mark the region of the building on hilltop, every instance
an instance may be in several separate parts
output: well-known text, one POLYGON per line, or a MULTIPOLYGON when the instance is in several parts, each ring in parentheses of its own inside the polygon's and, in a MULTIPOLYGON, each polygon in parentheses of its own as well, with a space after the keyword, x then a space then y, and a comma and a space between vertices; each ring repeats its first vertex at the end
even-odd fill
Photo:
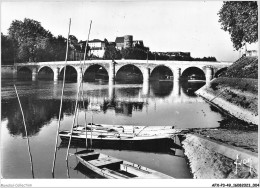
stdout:
POLYGON ((120 50, 123 48, 124 48, 124 37, 116 37, 115 44, 116 44, 116 48, 120 50))
POLYGON ((115 44, 116 44, 116 48, 120 50, 123 50, 121 49, 126 48, 137 47, 145 50, 145 51, 149 50, 149 48, 144 46, 144 44, 142 40, 133 40, 133 36, 131 35, 126 35, 122 37, 116 37, 115 44))
POLYGON ((90 41, 89 42, 90 49, 89 56, 93 56, 101 58, 104 56, 106 44, 105 41, 103 41, 98 39, 94 39, 90 41))
POLYGON ((191 56, 190 52, 155 52, 159 55, 165 55, 171 57, 191 57, 191 56))
MULTIPOLYGON (((88 40, 88 45, 90 48, 89 53, 88 51, 88 56, 93 57, 93 56, 95 57, 102 58, 105 52, 105 49, 106 45, 105 41, 103 41, 99 39, 94 39, 89 41, 88 40)), ((86 41, 80 41, 79 44, 82 49, 84 49, 85 45, 86 45, 86 41)))
MULTIPOLYGON (((108 42, 107 39, 102 40, 98 39, 95 39, 88 41, 89 50, 88 55, 88 57, 100 58, 104 58, 103 57, 105 53, 106 47, 111 46, 115 47, 116 49, 121 50, 127 48, 131 48, 133 47, 141 49, 145 51, 149 51, 149 48, 144 46, 144 44, 142 40, 133 40, 133 36, 131 35, 126 35, 122 37, 116 37, 116 38, 115 42, 108 42)), ((73 41, 71 38, 70 48, 72 49, 70 52, 69 56, 69 60, 75 61, 84 59, 84 54, 86 43, 86 41, 82 41, 78 42, 74 36, 73 41)))
POLYGON ((78 41, 75 36, 70 36, 69 43, 70 50, 69 51, 68 60, 73 61, 83 60, 84 56, 84 50, 80 42, 79 44, 78 41))

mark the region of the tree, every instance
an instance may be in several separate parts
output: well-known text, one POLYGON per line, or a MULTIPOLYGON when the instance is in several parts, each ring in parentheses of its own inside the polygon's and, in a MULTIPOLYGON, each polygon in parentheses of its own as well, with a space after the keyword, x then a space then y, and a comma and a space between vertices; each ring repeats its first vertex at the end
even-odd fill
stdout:
POLYGON ((247 43, 251 44, 252 43, 257 42, 258 38, 258 8, 257 1, 227 1, 223 3, 223 5, 218 14, 220 18, 219 19, 220 24, 221 22, 221 27, 224 31, 228 31, 231 36, 231 40, 233 43, 234 48, 237 50, 244 46, 247 43))
POLYGON ((126 48, 121 50, 122 57, 125 59, 136 59, 143 60, 147 59, 147 51, 145 51, 142 49, 137 48, 133 47, 134 48, 126 48))
POLYGON ((69 35, 69 40, 70 44, 72 44, 73 45, 78 44, 78 39, 73 35, 69 35))
POLYGON ((14 62, 14 54, 13 43, 11 39, 7 36, 3 35, 3 33, 1 33, 1 61, 2 65, 13 64, 14 62))
POLYGON ((51 43, 53 56, 51 57, 53 57, 53 61, 63 61, 65 60, 66 52, 66 44, 67 46, 66 41, 68 40, 60 35, 57 36, 59 37, 53 37, 51 43))
POLYGON ((120 51, 118 50, 113 46, 107 46, 105 50, 105 52, 103 58, 104 59, 110 60, 110 59, 114 60, 115 59, 121 59, 122 57, 120 51))
MULTIPOLYGON (((20 62, 43 61, 42 57, 48 57, 48 51, 50 50, 50 41, 53 37, 51 33, 43 28, 39 22, 31 19, 25 18, 23 22, 18 20, 14 20, 8 30, 9 37, 13 40, 14 48, 15 52, 15 56, 18 61, 19 62, 20 62), (43 50, 47 54, 43 55, 42 54, 43 50)), ((50 59, 50 56, 49 58, 46 59, 50 59)))
POLYGON ((109 46, 109 43, 107 39, 105 38, 104 40, 105 46, 109 46))

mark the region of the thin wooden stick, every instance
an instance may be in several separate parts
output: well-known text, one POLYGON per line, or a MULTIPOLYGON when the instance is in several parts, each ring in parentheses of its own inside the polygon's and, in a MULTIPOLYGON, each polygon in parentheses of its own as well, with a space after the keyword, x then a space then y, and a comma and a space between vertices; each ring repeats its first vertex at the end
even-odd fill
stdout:
POLYGON ((70 178, 70 174, 69 169, 68 161, 66 161, 67 171, 67 178, 70 178))
POLYGON ((33 179, 34 177, 34 173, 33 166, 32 157, 30 149, 29 138, 28 139, 27 129, 26 125, 23 111, 19 97, 15 84, 14 86, 16 93, 19 104, 21 111, 23 119, 24 129, 25 127, 25 132, 27 140, 28 151, 30 159, 31 168, 32 174, 33 179))
POLYGON ((85 48, 84 54, 84 58, 82 72, 82 92, 83 106, 85 114, 85 124, 84 124, 86 132, 86 148, 88 147, 87 140, 87 117, 84 101, 84 87, 83 80, 84 76, 83 72, 85 65, 86 56, 88 44, 90 34, 92 22, 92 20, 91 20, 89 29, 88 36, 85 48))
POLYGON ((69 37, 70 33, 71 21, 71 17, 69 20, 69 30, 67 40, 66 52, 65 63, 63 78, 63 83, 62 90, 61 99, 59 113, 59 117, 57 130, 56 137, 55 149, 53 162, 52 171, 53 179, 54 177, 54 170, 55 166, 56 158, 57 149, 58 137, 60 126, 61 115, 62 107, 63 97, 65 82, 66 68, 68 53, 69 37))
POLYGON ((87 140, 87 119, 85 106, 84 101, 84 96, 83 85, 83 81, 82 84, 82 90, 81 90, 82 92, 82 96, 83 106, 85 117, 85 121, 84 126, 86 133, 86 149, 88 147, 87 140))
POLYGON ((78 104, 79 94, 80 88, 80 84, 77 85, 79 85, 78 88, 77 93, 77 97, 75 107, 75 109, 73 121, 71 128, 70 135, 69 144, 68 145, 66 157, 66 162, 68 160, 69 150, 71 142, 72 137, 73 129, 75 122, 78 109, 78 104))
POLYGON ((92 150, 92 132, 93 118, 93 111, 92 111, 91 124, 91 141, 90 139, 91 143, 90 141, 91 148, 92 150))

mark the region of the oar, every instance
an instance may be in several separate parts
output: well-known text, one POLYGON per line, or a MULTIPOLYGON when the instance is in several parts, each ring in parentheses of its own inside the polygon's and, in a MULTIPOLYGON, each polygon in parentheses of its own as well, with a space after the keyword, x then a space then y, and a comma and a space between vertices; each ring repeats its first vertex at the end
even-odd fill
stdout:
POLYGON ((31 168, 32 176, 34 179, 34 172, 33 167, 32 156, 30 150, 29 137, 28 139, 27 129, 26 125, 23 111, 19 97, 15 84, 14 86, 15 90, 19 104, 21 110, 23 121, 24 126, 25 130, 25 132, 27 140, 28 153, 29 153, 31 168))

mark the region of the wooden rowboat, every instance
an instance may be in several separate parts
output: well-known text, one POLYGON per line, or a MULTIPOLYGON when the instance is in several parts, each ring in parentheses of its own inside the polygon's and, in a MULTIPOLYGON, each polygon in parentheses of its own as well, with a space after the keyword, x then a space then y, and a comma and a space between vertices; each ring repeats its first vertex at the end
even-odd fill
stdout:
POLYGON ((148 168, 127 161, 121 160, 111 156, 96 152, 87 150, 84 150, 79 152, 75 153, 75 155, 84 166, 100 175, 109 179, 172 179, 172 177, 167 175, 148 168))
MULTIPOLYGON (((115 133, 109 133, 87 132, 87 145, 93 147, 93 148, 108 149, 130 150, 145 151, 152 151, 156 152, 157 151, 164 152, 169 151, 169 148, 174 147, 174 143, 170 136, 170 135, 143 136, 137 136, 133 134, 115 133)), ((86 145, 86 132, 81 133, 77 132, 73 133, 62 131, 59 135, 63 143, 68 142, 71 136, 71 141, 73 145, 77 144, 78 146, 82 146, 86 145)))
POLYGON ((172 130, 164 130, 156 131, 157 129, 152 130, 152 129, 146 132, 141 132, 145 128, 139 128, 134 131, 126 131, 127 127, 132 127, 130 126, 122 126, 100 125, 92 125, 91 132, 88 124, 87 130, 83 127, 75 127, 73 130, 72 136, 70 131, 66 130, 58 132, 62 141, 61 143, 61 147, 66 146, 71 136, 71 144, 78 147, 86 145, 86 136, 87 138, 87 145, 93 148, 106 149, 131 150, 140 151, 145 151, 163 153, 173 153, 169 148, 180 148, 174 142, 171 138, 173 134, 170 132, 168 132, 172 130), (163 134, 157 134, 157 132, 161 132, 163 134), (145 133, 140 135, 140 132, 145 133))

